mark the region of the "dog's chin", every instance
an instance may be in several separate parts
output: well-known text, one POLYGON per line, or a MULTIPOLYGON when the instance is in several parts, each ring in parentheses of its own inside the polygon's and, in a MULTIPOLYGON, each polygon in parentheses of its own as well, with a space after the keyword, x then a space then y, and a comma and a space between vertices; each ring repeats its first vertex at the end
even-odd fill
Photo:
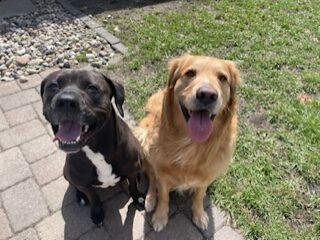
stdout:
POLYGON ((59 149, 67 153, 76 153, 80 151, 83 145, 79 142, 71 143, 63 142, 59 141, 59 149))

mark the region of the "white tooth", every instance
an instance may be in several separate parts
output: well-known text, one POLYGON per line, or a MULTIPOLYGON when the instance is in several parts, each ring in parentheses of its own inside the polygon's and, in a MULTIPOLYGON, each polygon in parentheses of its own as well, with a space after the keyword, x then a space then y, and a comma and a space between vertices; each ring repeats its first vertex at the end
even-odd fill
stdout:
POLYGON ((89 128, 89 125, 85 125, 85 130, 83 131, 87 132, 89 128))

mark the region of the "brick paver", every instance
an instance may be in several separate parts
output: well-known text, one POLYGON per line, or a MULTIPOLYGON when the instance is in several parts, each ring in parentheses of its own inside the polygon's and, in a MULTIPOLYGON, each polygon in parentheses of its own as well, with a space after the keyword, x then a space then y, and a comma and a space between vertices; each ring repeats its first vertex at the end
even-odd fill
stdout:
POLYGON ((35 226, 37 230, 39 236, 41 240, 46 240, 69 239, 74 239, 78 238, 83 234, 90 230, 90 229, 94 227, 92 222, 90 218, 90 208, 86 207, 80 206, 76 203, 74 203, 53 214, 53 215, 45 219, 35 226))
POLYGON ((116 196, 104 204, 104 209, 107 214, 104 223, 105 227, 108 233, 111 237, 111 239, 138 239, 144 236, 144 233, 148 233, 151 229, 151 228, 145 218, 143 213, 136 210, 131 200, 126 194, 121 193, 116 196))
POLYGON ((13 127, 4 131, 0 132, 0 144, 4 149, 19 145, 20 144, 28 141, 34 138, 44 134, 46 131, 44 127, 38 119, 36 119, 29 122, 19 125, 13 127))
POLYGON ((2 190, 13 185, 18 182, 32 175, 28 165, 19 149, 20 148, 13 148, 6 151, 0 153, 0 190, 2 190))
POLYGON ((5 116, 1 110, 0 111, 0 131, 8 128, 9 126, 7 119, 6 120, 5 116))
POLYGON ((244 240, 243 236, 237 231, 233 229, 229 226, 225 226, 219 230, 214 236, 214 240, 244 240))
POLYGON ((61 176, 63 168, 65 161, 65 155, 66 154, 61 151, 57 151, 57 152, 31 165, 31 168, 34 175, 38 183, 41 185, 48 183, 53 180, 61 176))
POLYGON ((20 89, 17 83, 13 81, 9 82, 0 82, 0 97, 6 96, 20 91, 20 89))
POLYGON ((34 74, 29 76, 25 79, 28 81, 22 83, 18 82, 19 86, 20 84, 21 89, 26 89, 30 88, 35 87, 41 84, 41 80, 42 80, 41 76, 38 74, 34 74))
POLYGON ((31 228, 29 229, 28 229, 18 234, 14 237, 10 238, 10 240, 39 240, 38 236, 37 235, 36 230, 32 228, 31 228))
POLYGON ((103 240, 112 239, 109 234, 108 234, 104 228, 94 228, 82 236, 81 236, 79 240, 103 240))
POLYGON ((0 209, 0 227, 1 225, 0 234, 0 239, 5 239, 11 236, 12 234, 11 227, 10 229, 9 222, 6 215, 2 209, 0 209))
POLYGON ((165 239, 186 240, 202 240, 203 238, 199 231, 196 228, 189 220, 186 216, 180 213, 178 214, 173 216, 168 223, 164 230, 160 232, 153 232, 149 235, 147 237, 148 240, 161 240, 165 239))
MULTIPOLYGON (((90 207, 83 207, 78 205, 75 200, 75 191, 62 176, 65 159, 65 153, 61 152, 52 141, 52 133, 50 124, 46 122, 42 114, 42 104, 39 94, 39 85, 42 78, 58 69, 54 68, 31 77, 26 83, 11 82, 7 83, 0 83, 0 227, 0 239, 11 240, 63 240, 78 239, 82 240, 101 239, 130 239, 134 240, 147 239, 166 239, 185 240, 190 239, 195 240, 210 236, 217 240, 225 239, 232 240, 244 239, 241 234, 229 226, 228 215, 211 204, 207 197, 203 203, 209 216, 209 230, 201 233, 192 223, 190 196, 176 200, 174 196, 170 204, 169 223, 161 233, 154 232, 150 224, 152 215, 136 210, 120 183, 115 187, 107 189, 98 189, 98 193, 104 202, 105 219, 103 228, 96 228, 92 223, 90 217, 90 207)), ((126 111, 126 121, 133 126, 134 121, 126 111)))
POLYGON ((50 155, 56 151, 58 149, 52 140, 52 137, 47 134, 40 136, 28 142, 21 145, 20 147, 22 152, 26 159, 29 163, 32 163, 42 158, 50 155))
POLYGON ((33 102, 33 106, 38 116, 42 121, 46 123, 46 120, 43 114, 43 110, 42 108, 43 106, 42 101, 38 101, 34 103, 33 102))
POLYGON ((0 98, 0 105, 2 108, 2 109, 6 111, 14 108, 22 106, 35 101, 40 100, 40 97, 37 91, 33 88, 21 92, 15 93, 15 94, 3 97, 0 98))
POLYGON ((51 68, 44 71, 40 73, 40 76, 43 80, 45 78, 50 74, 56 71, 60 70, 60 68, 54 67, 55 68, 51 68))
POLYGON ((51 211, 55 211, 61 209, 62 206, 65 206, 75 201, 75 191, 73 187, 69 187, 69 183, 63 178, 65 177, 60 177, 60 178, 50 183, 42 188, 42 192, 44 193, 44 197, 45 197, 51 211))
POLYGON ((8 214, 9 219, 14 231, 19 231, 35 223, 45 216, 49 213, 46 205, 39 188, 33 179, 29 179, 25 181, 8 189, 1 194, 3 200, 3 204, 8 214))
POLYGON ((22 107, 13 109, 5 113, 6 120, 7 120, 10 126, 16 125, 27 122, 38 117, 32 106, 28 105, 22 107))

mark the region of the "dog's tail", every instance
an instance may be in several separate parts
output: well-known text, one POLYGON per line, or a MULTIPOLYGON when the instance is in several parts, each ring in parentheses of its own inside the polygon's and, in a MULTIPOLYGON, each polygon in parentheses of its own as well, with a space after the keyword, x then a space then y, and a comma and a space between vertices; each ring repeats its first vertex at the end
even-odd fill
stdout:
POLYGON ((148 140, 148 130, 149 129, 138 126, 133 129, 133 133, 140 143, 143 149, 145 155, 148 156, 149 144, 150 144, 148 140))
POLYGON ((147 104, 146 105, 146 116, 140 121, 139 126, 133 129, 134 134, 137 138, 141 144, 143 148, 146 155, 147 156, 148 156, 149 148, 152 143, 155 134, 154 130, 157 126, 154 125, 159 124, 157 120, 155 119, 160 119, 163 99, 163 95, 164 95, 163 91, 159 91, 151 96, 148 100, 147 104), (151 133, 153 134, 148 134, 151 133))

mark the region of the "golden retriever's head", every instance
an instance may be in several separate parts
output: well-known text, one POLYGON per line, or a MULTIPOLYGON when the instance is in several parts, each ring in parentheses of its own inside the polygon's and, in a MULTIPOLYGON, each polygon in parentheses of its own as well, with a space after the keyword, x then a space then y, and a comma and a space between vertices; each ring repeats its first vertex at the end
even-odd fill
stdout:
POLYGON ((197 142, 202 142, 208 139, 213 129, 213 122, 216 116, 220 114, 225 109, 235 102, 235 90, 240 82, 240 76, 238 70, 233 62, 210 57, 185 55, 181 57, 171 60, 169 64, 169 75, 168 90, 173 96, 173 104, 178 108, 186 123, 188 134, 190 138, 197 142))

